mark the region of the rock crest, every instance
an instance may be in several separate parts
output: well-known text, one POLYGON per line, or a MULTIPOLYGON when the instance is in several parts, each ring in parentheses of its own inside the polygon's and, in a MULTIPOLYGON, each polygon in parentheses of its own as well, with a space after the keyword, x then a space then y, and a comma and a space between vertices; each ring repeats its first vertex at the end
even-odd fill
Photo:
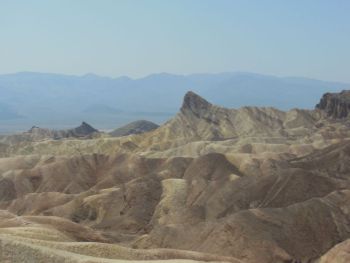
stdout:
POLYGON ((337 119, 342 119, 348 117, 350 112, 350 91, 348 90, 343 90, 342 92, 338 93, 328 93, 324 94, 320 101, 316 106, 316 108, 323 110, 327 115, 329 117, 337 119))
POLYGON ((199 117, 205 112, 209 110, 211 107, 213 105, 195 93, 191 91, 190 91, 185 94, 183 102, 181 109, 181 112, 185 114, 190 113, 192 113, 199 117))

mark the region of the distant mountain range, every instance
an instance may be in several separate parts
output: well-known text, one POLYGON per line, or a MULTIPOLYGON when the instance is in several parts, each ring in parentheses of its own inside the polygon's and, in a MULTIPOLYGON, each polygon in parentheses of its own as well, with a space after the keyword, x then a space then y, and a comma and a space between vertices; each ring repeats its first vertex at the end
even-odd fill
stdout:
POLYGON ((0 119, 1 125, 0 132, 20 130, 26 130, 33 125, 56 128, 65 128, 83 120, 100 129, 112 129, 129 122, 139 119, 146 119, 160 124, 176 113, 184 93, 191 90, 207 98, 214 103, 231 108, 237 108, 243 106, 272 106, 284 110, 294 107, 303 108, 313 108, 320 96, 327 91, 334 92, 349 88, 350 84, 293 77, 279 77, 247 73, 234 73, 178 75, 163 73, 150 75, 144 78, 132 79, 127 77, 111 78, 89 74, 81 76, 26 72, 12 74, 0 75, 0 119))

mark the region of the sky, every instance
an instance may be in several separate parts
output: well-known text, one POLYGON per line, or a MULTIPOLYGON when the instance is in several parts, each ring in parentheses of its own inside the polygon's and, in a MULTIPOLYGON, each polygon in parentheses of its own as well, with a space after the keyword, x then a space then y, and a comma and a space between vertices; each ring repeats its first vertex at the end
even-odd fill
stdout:
POLYGON ((125 75, 132 77, 141 77, 152 73, 167 72, 176 74, 209 73, 236 71, 243 71, 282 76, 297 76, 345 82, 350 82, 350 1, 346 0, 199 0, 35 0, 28 1, 16 0, 0 0, 0 74, 24 71, 49 72, 79 75, 90 73, 115 77, 125 75))

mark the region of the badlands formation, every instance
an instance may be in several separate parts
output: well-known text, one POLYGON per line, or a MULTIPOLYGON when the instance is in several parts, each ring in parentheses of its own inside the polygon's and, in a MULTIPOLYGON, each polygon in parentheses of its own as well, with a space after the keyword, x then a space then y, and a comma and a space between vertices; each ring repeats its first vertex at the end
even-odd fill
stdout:
POLYGON ((12 135, 0 138, 0 262, 142 262, 217 262, 250 263, 313 263, 350 262, 350 92, 345 91, 338 94, 325 94, 314 110, 293 109, 285 112, 272 108, 245 107, 238 109, 228 109, 213 105, 191 91, 186 94, 181 109, 177 115, 159 128, 140 134, 117 137, 96 130, 87 124, 68 131, 52 131, 34 127, 26 133, 12 135))

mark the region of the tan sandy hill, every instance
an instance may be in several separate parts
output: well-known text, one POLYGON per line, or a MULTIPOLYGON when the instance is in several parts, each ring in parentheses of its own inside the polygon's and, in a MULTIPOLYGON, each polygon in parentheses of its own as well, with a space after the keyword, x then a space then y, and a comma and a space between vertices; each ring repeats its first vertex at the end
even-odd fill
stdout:
POLYGON ((29 258, 34 262, 95 262, 120 262, 126 260, 141 260, 216 261, 258 263, 329 262, 333 258, 341 261, 347 250, 347 241, 350 237, 350 137, 347 118, 335 118, 323 109, 281 111, 271 108, 246 107, 239 109, 226 109, 211 104, 190 91, 185 97, 180 112, 171 120, 157 129, 143 134, 112 138, 107 136, 57 139, 8 141, 4 138, 0 166, 0 252, 2 262, 19 262, 29 258))
POLYGON ((331 263, 335 262, 338 263, 345 263, 350 262, 350 239, 347 240, 342 242, 337 245, 330 250, 323 256, 321 258, 317 263, 331 263))
POLYGON ((312 133, 316 123, 320 117, 317 111, 293 110, 289 112, 285 112, 272 108, 268 108, 246 107, 238 109, 228 109, 219 107, 211 104, 199 96, 192 92, 188 92, 185 96, 183 104, 179 113, 171 120, 160 128, 156 130, 154 134, 149 134, 147 138, 143 138, 140 145, 156 151, 179 146, 190 142, 201 141, 217 141, 239 139, 243 137, 257 137, 262 138, 266 137, 273 138, 284 138, 302 135, 305 136, 312 133))

